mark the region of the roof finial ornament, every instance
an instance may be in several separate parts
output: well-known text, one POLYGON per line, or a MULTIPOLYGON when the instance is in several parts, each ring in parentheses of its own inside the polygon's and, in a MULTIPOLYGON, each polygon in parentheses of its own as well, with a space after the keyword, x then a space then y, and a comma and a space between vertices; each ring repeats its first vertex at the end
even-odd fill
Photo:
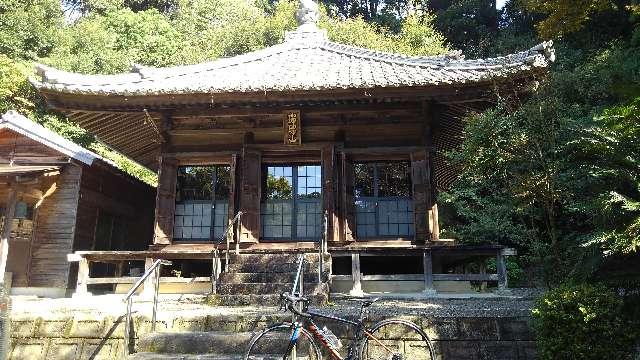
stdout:
POLYGON ((304 31, 305 30, 310 30, 316 28, 319 17, 319 8, 314 0, 300 0, 298 9, 296 13, 296 17, 300 28, 304 31))

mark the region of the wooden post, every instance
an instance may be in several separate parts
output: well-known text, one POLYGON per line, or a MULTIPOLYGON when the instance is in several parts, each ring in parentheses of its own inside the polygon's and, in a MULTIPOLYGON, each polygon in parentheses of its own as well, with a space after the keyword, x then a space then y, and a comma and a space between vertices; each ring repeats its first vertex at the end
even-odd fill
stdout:
POLYGON ((427 295, 435 295, 436 291, 433 282, 433 267, 432 250, 425 250, 423 254, 423 259, 424 283, 425 287, 424 292, 427 295))
POLYGON ((326 231, 326 241, 339 241, 339 230, 338 217, 336 211, 336 197, 335 150, 334 146, 323 147, 321 156, 322 160, 322 189, 323 213, 327 214, 326 231))
MULTIPOLYGON (((435 241, 439 240, 439 222, 438 207, 437 203, 433 202, 432 206, 430 207, 428 212, 429 214, 428 219, 429 217, 429 228, 431 235, 431 241, 435 241)), ((434 199, 434 197, 432 194, 431 198, 434 199)))
POLYGON ((356 296, 363 296, 362 284, 361 283, 362 276, 360 262, 360 254, 352 254, 352 277, 353 285, 349 295, 356 296))
POLYGON ((89 261, 85 258, 81 258, 78 262, 78 273, 77 278, 76 289, 72 297, 91 295, 88 291, 88 281, 90 274, 89 261))
POLYGON ((434 139, 439 131, 439 123, 441 115, 442 106, 431 103, 424 102, 422 106, 423 116, 425 116, 424 137, 424 143, 427 151, 426 164, 426 181, 427 189, 426 204, 428 211, 428 224, 430 236, 429 237, 431 241, 435 241, 439 240, 439 226, 438 211, 436 195, 437 193, 436 188, 434 159, 435 151, 434 139))
POLYGON ((4 276, 6 269, 9 247, 9 242, 11 234, 11 228, 12 228, 17 196, 17 192, 13 184, 9 184, 9 192, 4 215, 3 229, 0 241, 0 280, 2 284, 4 288, 4 276))
POLYGON ((342 218, 340 222, 342 227, 341 230, 340 240, 346 242, 350 242, 355 240, 355 229, 354 190, 353 185, 354 177, 353 162, 348 154, 342 153, 341 156, 340 179, 341 183, 340 190, 341 203, 340 215, 342 218))
POLYGON ((505 257, 502 249, 498 249, 496 256, 496 267, 498 278, 498 292, 504 293, 508 292, 508 284, 507 271, 505 261, 505 257))
POLYGON ((258 243, 260 235, 260 211, 262 174, 261 167, 261 151, 245 147, 242 154, 242 172, 240 200, 240 206, 242 210, 240 238, 240 243, 258 243))
POLYGON ((428 156, 426 150, 411 153, 411 165, 412 191, 414 206, 414 217, 415 237, 416 243, 424 243, 430 239, 428 219, 429 193, 430 191, 427 160, 428 156))
MULTIPOLYGON (((228 224, 231 225, 237 211, 239 211, 238 202, 239 188, 238 180, 241 178, 238 176, 239 166, 239 154, 232 154, 231 158, 230 167, 230 190, 228 208, 228 224)), ((231 231, 232 240, 236 242, 239 238, 236 235, 237 232, 231 231)), ((233 224, 233 229, 237 230, 238 226, 237 224, 233 224)))
MULTIPOLYGON (((144 282, 142 296, 146 300, 151 300, 154 298, 156 279, 155 272, 150 274, 144 282)), ((152 267, 153 263, 154 263, 154 259, 150 258, 145 258, 145 272, 152 267)))
POLYGON ((158 173, 158 183, 156 201, 154 235, 154 245, 167 245, 172 243, 173 237, 173 232, 175 209, 175 197, 177 177, 177 160, 161 156, 158 173))

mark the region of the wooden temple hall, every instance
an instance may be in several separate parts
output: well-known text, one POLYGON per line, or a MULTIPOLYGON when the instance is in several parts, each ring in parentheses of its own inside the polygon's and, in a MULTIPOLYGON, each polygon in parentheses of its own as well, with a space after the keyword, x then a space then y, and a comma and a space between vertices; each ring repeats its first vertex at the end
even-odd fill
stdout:
MULTIPOLYGON (((118 151, 158 173, 154 244, 146 251, 135 254, 77 253, 74 260, 89 263, 112 258, 116 261, 129 257, 198 260, 210 268, 214 249, 235 254, 231 261, 254 254, 253 260, 283 256, 300 252, 317 253, 320 247, 331 256, 335 289, 375 291, 375 279, 395 288, 394 279, 404 280, 411 291, 432 290, 439 281, 504 280, 500 264, 509 251, 497 246, 471 247, 439 238, 437 192, 447 188, 455 178, 457 170, 446 163, 445 154, 461 142, 464 115, 485 108, 495 101, 495 89, 527 92, 554 59, 552 43, 543 43, 523 52, 495 58, 468 60, 458 54, 418 57, 374 51, 328 41, 326 32, 316 26, 317 12, 302 5, 298 12, 299 28, 286 34, 283 43, 250 53, 193 65, 159 68, 136 65, 127 73, 112 75, 88 75, 69 73, 39 64, 33 82, 50 105, 118 151), (498 274, 464 274, 462 260, 481 256, 498 257, 498 274)), ((181 267, 182 275, 204 276, 194 265, 181 267)))

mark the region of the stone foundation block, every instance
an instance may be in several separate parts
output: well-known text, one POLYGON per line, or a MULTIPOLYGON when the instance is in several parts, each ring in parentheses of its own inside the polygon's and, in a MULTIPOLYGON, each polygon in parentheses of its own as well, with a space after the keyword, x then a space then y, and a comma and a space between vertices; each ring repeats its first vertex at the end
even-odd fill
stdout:
POLYGON ((497 340, 499 339, 496 321, 492 318, 460 318, 458 321, 459 325, 458 330, 458 340, 497 340))
POLYGON ((47 354, 48 342, 47 340, 36 340, 32 339, 27 342, 18 342, 14 345, 9 358, 11 360, 43 360, 47 359, 46 354, 47 354))
POLYGON ((499 336, 500 340, 528 340, 534 338, 528 318, 498 318, 497 321, 499 336))
POLYGON ((96 320, 74 320, 69 333, 69 337, 78 338, 101 338, 105 332, 105 322, 96 320))
POLYGON ((64 360, 74 360, 78 359, 79 353, 79 346, 77 342, 71 342, 67 343, 63 342, 55 342, 51 344, 47 353, 47 359, 64 360))
POLYGON ((43 320, 40 325, 37 329, 36 334, 37 337, 47 337, 54 338, 65 337, 69 337, 73 324, 73 320, 74 319, 70 318, 65 320, 43 320))

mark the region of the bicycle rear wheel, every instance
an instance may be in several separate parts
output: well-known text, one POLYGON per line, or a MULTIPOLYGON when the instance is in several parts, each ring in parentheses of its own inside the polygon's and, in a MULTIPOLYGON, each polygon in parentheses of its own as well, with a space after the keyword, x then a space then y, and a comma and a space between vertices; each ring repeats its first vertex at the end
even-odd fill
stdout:
POLYGON ((421 328, 412 322, 405 320, 395 319, 381 321, 368 330, 363 334, 364 338, 360 350, 360 360, 431 360, 436 359, 431 341, 421 328))
POLYGON ((282 360, 286 354, 286 360, 321 360, 321 352, 314 341, 313 337, 308 331, 303 328, 297 328, 299 332, 293 348, 291 348, 291 340, 296 329, 296 325, 289 323, 285 323, 272 326, 257 334, 250 343, 244 360, 282 360))

